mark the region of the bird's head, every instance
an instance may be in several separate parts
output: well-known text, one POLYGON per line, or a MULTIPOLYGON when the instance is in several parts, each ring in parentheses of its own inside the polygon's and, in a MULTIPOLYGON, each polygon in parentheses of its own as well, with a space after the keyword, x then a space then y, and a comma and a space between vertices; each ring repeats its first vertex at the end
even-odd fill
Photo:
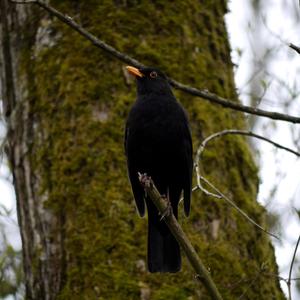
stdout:
POLYGON ((156 68, 151 67, 137 68, 131 66, 127 66, 126 68, 130 74, 136 77, 137 81, 137 91, 139 95, 155 93, 154 94, 168 95, 172 95, 171 87, 168 82, 167 78, 163 72, 156 68))

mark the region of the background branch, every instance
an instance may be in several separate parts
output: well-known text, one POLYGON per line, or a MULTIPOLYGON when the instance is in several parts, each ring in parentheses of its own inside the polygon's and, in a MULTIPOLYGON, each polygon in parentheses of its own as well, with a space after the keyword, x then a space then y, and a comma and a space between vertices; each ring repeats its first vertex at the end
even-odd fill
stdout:
POLYGON ((268 231, 261 226, 257 223, 241 209, 230 199, 219 190, 211 183, 205 178, 201 176, 200 167, 200 158, 208 142, 216 138, 226 135, 244 135, 254 137, 265 141, 272 144, 276 147, 289 152, 299 157, 300 157, 300 153, 297 152, 289 148, 279 144, 269 139, 249 131, 233 129, 227 129, 229 130, 224 130, 211 135, 201 142, 200 146, 198 147, 195 159, 195 168, 197 179, 197 187, 203 191, 206 195, 214 197, 219 199, 222 198, 225 200, 241 214, 251 223, 266 233, 274 237, 279 240, 280 240, 276 235, 268 231), (213 193, 204 188, 201 183, 201 180, 205 182, 209 186, 217 193, 213 193))
POLYGON ((243 216, 251 223, 258 228, 264 232, 277 239, 280 240, 279 237, 272 233, 267 230, 260 225, 256 222, 245 212, 241 209, 230 199, 225 195, 211 183, 208 180, 202 176, 200 178, 216 192, 219 194, 212 194, 214 197, 218 198, 222 198, 225 200, 243 216))
MULTIPOLYGON (((174 236, 182 248, 186 255, 189 261, 196 272, 197 277, 204 285, 208 291, 212 299, 217 300, 223 299, 209 273, 203 264, 196 252, 191 243, 174 216, 173 213, 171 213, 164 216, 164 220, 167 225, 174 236)), ((151 178, 144 174, 139 174, 139 179, 146 193, 151 199, 162 216, 168 208, 168 203, 160 194, 151 178)))
POLYGON ((292 273, 292 271, 296 255, 300 240, 300 235, 299 235, 295 248, 293 255, 293 256, 290 267, 288 280, 287 280, 286 284, 287 282, 289 296, 289 300, 292 300, 291 289, 291 285, 292 277, 291 279, 292 273))
POLYGON ((284 146, 269 139, 263 136, 257 134, 250 131, 234 129, 228 129, 221 131, 211 135, 204 140, 200 145, 197 151, 197 156, 201 156, 202 153, 208 142, 216 138, 226 135, 242 135, 254 137, 265 141, 275 146, 276 147, 291 153, 299 157, 300 157, 300 153, 296 151, 284 146))
POLYGON ((300 47, 297 46, 291 43, 290 42, 289 47, 294 50, 299 54, 300 54, 300 47))
MULTIPOLYGON (((276 112, 267 111, 253 107, 240 104, 240 103, 229 100, 216 95, 205 90, 201 90, 196 88, 185 85, 171 78, 168 78, 169 83, 175 88, 192 95, 199 97, 213 103, 220 105, 225 108, 228 108, 246 113, 260 116, 270 118, 276 120, 280 120, 289 122, 294 123, 300 123, 300 118, 293 116, 276 112)), ((47 11, 52 15, 56 16, 60 20, 75 30, 88 40, 92 42, 92 44, 108 53, 117 58, 121 61, 134 66, 138 68, 145 66, 135 59, 117 50, 113 47, 91 34, 77 23, 69 16, 63 14, 51 6, 40 0, 19 1, 9 0, 13 3, 20 3, 18 4, 34 3, 38 5, 47 11)))

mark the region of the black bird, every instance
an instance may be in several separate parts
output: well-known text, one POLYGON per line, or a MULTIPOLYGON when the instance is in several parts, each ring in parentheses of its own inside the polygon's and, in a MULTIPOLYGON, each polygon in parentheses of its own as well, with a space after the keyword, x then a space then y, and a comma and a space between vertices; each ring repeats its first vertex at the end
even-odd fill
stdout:
POLYGON ((184 196, 184 210, 187 217, 190 211, 190 205, 193 163, 192 154, 192 140, 186 113, 173 94, 166 77, 161 71, 155 68, 135 68, 128 65, 127 70, 137 78, 137 100, 131 109, 126 123, 125 140, 125 148, 127 159, 128 172, 137 208, 140 216, 144 216, 146 202, 148 214, 148 267, 150 272, 178 272, 181 267, 181 259, 179 246, 151 200, 145 194, 138 177, 138 173, 146 174, 151 177, 160 193, 166 196, 170 202, 174 215, 178 218, 178 205, 182 191, 184 196))

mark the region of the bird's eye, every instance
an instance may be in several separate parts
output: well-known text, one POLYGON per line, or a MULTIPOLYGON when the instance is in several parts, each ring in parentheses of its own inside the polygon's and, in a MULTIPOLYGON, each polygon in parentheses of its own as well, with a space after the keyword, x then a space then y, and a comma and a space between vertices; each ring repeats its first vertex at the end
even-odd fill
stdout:
POLYGON ((157 72, 153 71, 150 73, 150 77, 152 78, 156 78, 157 76, 157 72))

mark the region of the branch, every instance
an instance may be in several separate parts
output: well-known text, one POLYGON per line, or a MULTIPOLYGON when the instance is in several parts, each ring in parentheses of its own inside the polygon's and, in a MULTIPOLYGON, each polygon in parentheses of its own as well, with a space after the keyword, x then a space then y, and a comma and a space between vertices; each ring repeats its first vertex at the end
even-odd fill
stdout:
POLYGON ((217 95, 210 92, 204 90, 200 90, 196 88, 190 87, 174 80, 169 77, 169 81, 172 86, 189 94, 200 97, 210 102, 220 105, 225 108, 229 108, 235 110, 250 114, 265 117, 276 120, 280 120, 289 122, 294 123, 300 123, 300 118, 293 116, 276 112, 267 111, 257 108, 241 104, 237 102, 223 98, 217 95))
MULTIPOLYGON (((225 108, 228 108, 246 113, 260 116, 270 118, 276 120, 280 120, 289 122, 294 123, 300 123, 300 118, 298 117, 280 113, 267 111, 253 107, 240 104, 240 103, 229 100, 216 95, 205 90, 201 90, 196 88, 185 85, 171 78, 168 78, 169 83, 175 88, 189 94, 196 96, 213 103, 220 105, 225 108)), ((144 65, 135 59, 117 50, 113 47, 101 40, 96 37, 90 33, 78 24, 69 16, 63 14, 51 6, 40 0, 35 0, 19 1, 9 0, 13 3, 24 3, 22 4, 30 3, 34 3, 38 5, 47 11, 52 15, 56 16, 60 20, 75 30, 88 40, 92 42, 92 44, 108 53, 117 58, 121 61, 134 66, 138 68, 144 67, 144 65)))
POLYGON ((269 139, 254 133, 250 131, 231 129, 227 130, 224 130, 211 135, 202 142, 197 150, 195 161, 195 169, 197 177, 197 187, 203 191, 206 195, 214 197, 219 199, 222 198, 228 202, 232 206, 250 222, 257 227, 266 233, 274 237, 279 240, 279 238, 262 227, 258 224, 242 210, 230 199, 226 196, 220 191, 211 183, 201 175, 200 170, 200 158, 208 142, 218 137, 231 134, 240 135, 244 135, 254 137, 266 141, 279 148, 289 152, 299 157, 300 157, 300 153, 297 152, 291 149, 281 145, 269 139), (205 189, 201 184, 201 180, 202 180, 213 189, 216 193, 212 193, 205 189))
MULTIPOLYGON (((209 273, 203 264, 189 240, 176 219, 172 213, 171 213, 164 216, 164 220, 167 225, 174 236, 184 251, 189 261, 196 272, 197 276, 202 282, 205 286, 211 297, 211 299, 218 300, 222 300, 222 297, 219 292, 216 286, 209 273)), ((167 201, 162 197, 157 189, 154 184, 151 178, 144 174, 139 174, 139 179, 146 193, 151 199, 157 208, 161 215, 165 215, 164 214, 168 207, 167 201)))
POLYGON ((299 235, 295 248, 293 255, 293 256, 290 267, 288 280, 287 280, 286 284, 287 282, 289 296, 289 300, 292 300, 291 289, 291 283, 292 277, 291 279, 293 266, 294 264, 295 258, 297 251, 300 241, 300 235, 299 235))
POLYGON ((256 222, 241 209, 230 199, 219 190, 211 183, 205 178, 202 176, 201 175, 201 179, 213 189, 214 191, 218 193, 219 194, 211 194, 215 197, 218 198, 222 198, 225 200, 234 208, 251 223, 258 228, 264 232, 277 239, 280 240, 279 237, 265 229, 256 222))
POLYGON ((300 153, 296 151, 277 143, 267 138, 257 134, 250 131, 233 129, 227 129, 213 134, 205 139, 200 145, 197 151, 197 156, 200 156, 205 148, 207 143, 213 139, 226 135, 244 135, 254 137, 265 141, 275 146, 276 147, 291 153, 299 157, 300 157, 300 153))
MULTIPOLYGON (((269 273, 264 272, 265 277, 266 276, 275 277, 279 279, 281 281, 285 281, 283 282, 287 283, 289 279, 287 278, 285 278, 277 274, 269 273)), ((290 281, 300 281, 300 277, 296 277, 294 278, 290 278, 290 281)))
POLYGON ((294 50, 299 54, 300 54, 300 47, 297 46, 291 43, 290 42, 289 47, 294 50))

